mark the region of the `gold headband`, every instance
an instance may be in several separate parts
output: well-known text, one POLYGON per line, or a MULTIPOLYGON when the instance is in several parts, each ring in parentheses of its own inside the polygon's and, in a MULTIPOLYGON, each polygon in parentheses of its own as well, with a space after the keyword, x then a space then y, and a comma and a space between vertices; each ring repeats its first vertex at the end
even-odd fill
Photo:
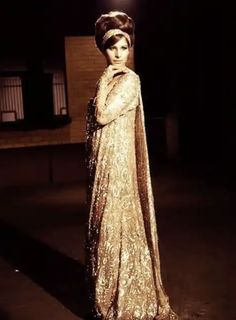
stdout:
POLYGON ((131 40, 129 34, 119 29, 111 29, 109 30, 105 33, 103 37, 102 46, 104 46, 104 45, 108 39, 115 35, 123 35, 127 40, 130 47, 131 45, 131 40))

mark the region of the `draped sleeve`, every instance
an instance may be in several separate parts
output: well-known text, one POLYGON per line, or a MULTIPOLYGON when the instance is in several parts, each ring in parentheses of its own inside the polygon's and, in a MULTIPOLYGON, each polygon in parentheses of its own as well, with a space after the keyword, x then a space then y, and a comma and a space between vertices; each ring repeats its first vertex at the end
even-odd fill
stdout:
POLYGON ((99 124, 105 125, 112 121, 116 119, 130 110, 134 109, 138 105, 134 101, 138 101, 140 82, 139 76, 132 72, 128 72, 121 76, 114 85, 113 87, 107 95, 105 99, 100 99, 106 103, 100 105, 99 101, 100 95, 106 94, 102 88, 98 88, 97 94, 96 105, 96 119, 99 124))

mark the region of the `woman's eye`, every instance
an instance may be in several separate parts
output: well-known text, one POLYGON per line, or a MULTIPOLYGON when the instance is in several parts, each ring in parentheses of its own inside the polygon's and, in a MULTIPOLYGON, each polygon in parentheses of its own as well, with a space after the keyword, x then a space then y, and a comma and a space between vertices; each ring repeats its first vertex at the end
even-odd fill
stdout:
POLYGON ((124 46, 121 48, 124 50, 128 49, 128 47, 124 46))

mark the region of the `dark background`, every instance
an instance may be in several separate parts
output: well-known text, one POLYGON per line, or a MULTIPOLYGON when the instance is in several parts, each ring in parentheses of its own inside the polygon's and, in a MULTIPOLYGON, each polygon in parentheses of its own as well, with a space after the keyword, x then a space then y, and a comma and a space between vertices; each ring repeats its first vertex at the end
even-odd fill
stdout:
MULTIPOLYGON (((64 68, 64 36, 94 35, 94 23, 101 13, 116 9, 125 11, 136 20, 135 64, 141 79, 151 159, 151 170, 158 226, 163 282, 174 310, 184 319, 235 319, 235 279, 236 261, 234 252, 236 244, 235 235, 236 128, 235 90, 236 86, 235 12, 226 1, 219 3, 207 0, 58 0, 0 0, 0 67, 22 65, 39 69, 43 66, 64 68), (177 116, 179 125, 180 161, 164 159, 162 164, 159 156, 163 156, 163 152, 157 153, 164 140, 165 131, 158 118, 166 119, 172 111, 177 116)), ((76 315, 83 316, 87 311, 84 266, 84 241, 87 212, 85 205, 85 181, 86 177, 84 143, 65 145, 47 145, 0 150, 0 256, 0 288, 1 292, 0 307, 0 320, 20 319, 74 319, 76 315)), ((17 131, 15 139, 21 139, 17 131)))
POLYGON ((70 0, 54 1, 22 1, 2 2, 0 10, 0 36, 1 40, 0 61, 15 60, 24 60, 26 65, 37 64, 64 65, 64 36, 79 35, 93 35, 95 21, 101 13, 116 9, 125 11, 135 19, 136 23, 135 63, 137 72, 141 77, 143 95, 147 118, 164 116, 173 111, 178 115, 180 130, 180 146, 182 158, 194 161, 206 161, 216 163, 233 173, 234 169, 235 155, 235 122, 236 118, 235 99, 235 76, 236 72, 235 45, 235 11, 226 3, 219 3, 207 1, 188 1, 184 0, 168 1, 145 0, 81 1, 70 0))

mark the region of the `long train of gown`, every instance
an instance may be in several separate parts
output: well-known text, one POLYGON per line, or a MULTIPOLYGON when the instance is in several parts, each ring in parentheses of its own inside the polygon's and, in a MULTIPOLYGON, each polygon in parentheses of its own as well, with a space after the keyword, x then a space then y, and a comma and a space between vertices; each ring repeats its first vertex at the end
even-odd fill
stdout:
POLYGON ((127 73, 117 78, 106 99, 106 103, 100 111, 103 116, 103 124, 98 123, 97 115, 96 97, 88 104, 87 123, 87 163, 89 171, 88 204, 90 209, 86 247, 87 259, 87 269, 90 280, 90 293, 96 317, 100 319, 140 320, 159 319, 178 319, 169 306, 169 300, 163 288, 160 272, 160 263, 156 225, 145 132, 144 119, 139 77, 132 71, 128 69, 127 73))

